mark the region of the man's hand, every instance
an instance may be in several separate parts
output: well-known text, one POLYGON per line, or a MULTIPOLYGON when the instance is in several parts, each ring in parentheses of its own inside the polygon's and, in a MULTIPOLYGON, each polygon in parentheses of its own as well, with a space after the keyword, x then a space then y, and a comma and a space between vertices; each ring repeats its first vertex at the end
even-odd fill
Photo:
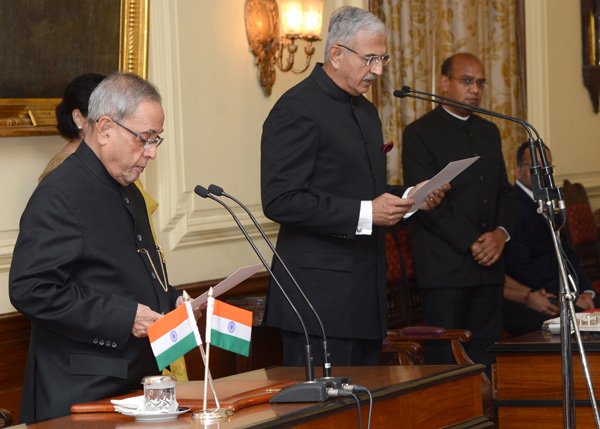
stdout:
POLYGON ((595 309, 595 305, 593 300, 591 294, 587 293, 581 293, 578 299, 575 304, 585 310, 595 309))
POLYGON ((138 303, 136 315, 132 329, 132 333, 135 337, 139 338, 148 337, 147 329, 150 325, 160 318, 162 315, 150 309, 148 306, 138 303))
POLYGON ((545 289, 540 289, 535 291, 531 291, 526 301, 527 307, 540 312, 547 315, 552 316, 557 316, 559 313, 559 307, 551 302, 550 302, 549 298, 557 298, 554 294, 547 293, 545 289))
MULTIPOLYGON (((193 308, 193 310, 196 321, 198 321, 201 316, 202 312, 201 309, 206 309, 208 303, 204 303, 204 304, 198 307, 193 308)), ((179 307, 182 303, 183 305, 184 300, 183 296, 179 296, 176 302, 176 307, 179 307)))
MULTIPOLYGON (((444 197, 446 192, 450 190, 451 188, 450 184, 444 184, 441 189, 436 189, 426 197, 425 202, 419 208, 419 210, 430 210, 434 208, 439 205, 441 201, 444 197)), ((428 182, 428 180, 415 185, 415 187, 409 191, 408 196, 409 197, 416 191, 428 182)))
POLYGON ((415 202, 413 199, 407 198, 401 198, 388 193, 384 193, 372 201, 373 220, 373 224, 379 226, 391 226, 399 222, 404 216, 415 202))
POLYGON ((482 234, 471 246, 472 255, 478 263, 484 266, 491 266, 500 258, 506 241, 506 234, 502 229, 498 228, 493 231, 482 234))

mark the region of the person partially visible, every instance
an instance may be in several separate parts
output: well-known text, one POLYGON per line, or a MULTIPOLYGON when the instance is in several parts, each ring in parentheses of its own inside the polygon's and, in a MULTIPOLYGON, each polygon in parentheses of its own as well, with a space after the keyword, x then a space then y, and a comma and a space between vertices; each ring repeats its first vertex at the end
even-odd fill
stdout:
POLYGON ((28 424, 68 415, 73 404, 92 401, 139 390, 142 377, 160 373, 147 337, 147 326, 183 302, 181 294, 168 284, 164 255, 153 237, 143 197, 134 183, 150 161, 156 157, 164 120, 160 94, 152 84, 134 74, 116 73, 103 80, 90 95, 87 129, 84 139, 73 154, 43 179, 33 193, 23 213, 9 275, 9 294, 12 305, 31 320, 31 335, 22 395, 20 421, 28 424))
MULTIPOLYGON (((56 108, 57 126, 60 133, 68 142, 48 163, 38 179, 38 184, 49 173, 59 165, 70 155, 75 151, 85 136, 88 126, 88 104, 90 95, 96 87, 106 76, 101 74, 93 73, 88 73, 77 77, 67 85, 64 91, 63 98, 56 108)), ((152 215, 158 207, 158 202, 153 199, 145 190, 138 179, 135 183, 141 191, 145 201, 149 215, 152 230, 154 235, 154 227, 152 221, 152 215)))
MULTIPOLYGON (((435 210, 422 213, 411 222, 412 246, 416 273, 421 295, 425 324, 450 329, 469 329, 473 335, 472 340, 464 346, 473 362, 487 365, 486 372, 489 376, 496 356, 486 350, 502 337, 502 297, 504 280, 503 251, 512 231, 516 216, 514 192, 508 179, 502 151, 500 133, 495 124, 459 106, 439 106, 407 126, 403 134, 403 154, 404 184, 414 184, 441 171, 450 162, 479 155, 478 160, 453 180, 452 190, 435 210)), ((446 97, 477 107, 480 103, 487 84, 483 63, 474 55, 469 53, 458 53, 443 61, 439 80, 441 92, 446 97)), ((425 344, 426 363, 434 364, 452 364, 454 360, 450 346, 438 341, 425 344)))
MULTIPOLYGON (((354 7, 341 7, 334 11, 330 20, 324 64, 317 63, 309 77, 285 93, 276 103, 264 123, 261 145, 261 194, 264 213, 270 219, 280 224, 277 251, 320 316, 327 336, 332 365, 378 365, 387 326, 385 227, 400 222, 416 200, 410 198, 415 189, 388 185, 386 179, 386 149, 376 108, 364 96, 389 60, 386 26, 370 12, 354 7)), ((266 325, 280 328, 284 347, 283 356, 284 366, 304 366, 305 339, 301 324, 272 277, 267 290, 267 305, 264 320, 266 325)), ((316 365, 322 364, 321 332, 314 316, 278 260, 274 258, 272 270, 306 323, 316 365)), ((430 194, 421 209, 430 209, 438 205, 449 185, 430 194)))
MULTIPOLYGON (((505 249, 506 283, 504 289, 503 328, 514 337, 539 330, 545 320, 559 315, 559 267, 548 222, 544 217, 537 213, 537 205, 534 201, 530 172, 531 158, 529 143, 525 142, 517 150, 517 165, 515 169, 516 181, 514 185, 517 198, 518 214, 516 225, 510 240, 505 249)), ((595 300, 596 293, 567 237, 563 234, 561 241, 570 266, 576 275, 581 293, 576 302, 576 311, 582 311, 595 308, 597 304, 595 300)), ((548 147, 545 148, 548 163, 552 164, 552 155, 548 147)), ((541 158, 538 151, 538 162, 541 166, 541 158)))
POLYGON ((70 155, 75 151, 81 142, 87 130, 88 103, 90 95, 96 87, 106 76, 94 73, 89 73, 78 76, 68 84, 65 88, 62 100, 56 107, 57 127, 60 133, 68 142, 48 163, 43 172, 38 179, 38 183, 51 171, 59 165, 70 155))

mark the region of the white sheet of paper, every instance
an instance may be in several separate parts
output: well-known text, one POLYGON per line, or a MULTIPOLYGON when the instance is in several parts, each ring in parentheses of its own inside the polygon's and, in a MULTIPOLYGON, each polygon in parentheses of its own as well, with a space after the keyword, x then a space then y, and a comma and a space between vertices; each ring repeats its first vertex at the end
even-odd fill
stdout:
MULTIPOLYGON (((242 282, 264 268, 262 264, 255 264, 257 265, 248 266, 240 268, 220 283, 213 287, 213 296, 216 297, 228 291, 242 282)), ((207 302, 208 295, 208 291, 191 301, 192 308, 195 308, 207 302)))
POLYGON ((425 198, 432 192, 437 189, 440 189, 444 184, 448 183, 473 163, 481 157, 477 156, 473 157, 451 162, 442 170, 432 178, 422 187, 413 193, 410 198, 415 199, 415 203, 408 212, 407 214, 411 214, 417 211, 420 206, 425 202, 425 198))

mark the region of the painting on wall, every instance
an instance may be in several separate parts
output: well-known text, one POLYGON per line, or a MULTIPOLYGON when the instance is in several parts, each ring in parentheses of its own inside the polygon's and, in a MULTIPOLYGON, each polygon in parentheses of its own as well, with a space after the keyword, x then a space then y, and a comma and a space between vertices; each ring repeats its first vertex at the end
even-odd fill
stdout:
POLYGON ((3 48, 0 52, 0 136, 57 135, 55 110, 65 87, 74 78, 85 73, 96 73, 107 74, 119 70, 131 72, 147 77, 148 0, 88 0, 76 2, 69 0, 1 0, 0 5, 0 38, 3 42, 3 48))

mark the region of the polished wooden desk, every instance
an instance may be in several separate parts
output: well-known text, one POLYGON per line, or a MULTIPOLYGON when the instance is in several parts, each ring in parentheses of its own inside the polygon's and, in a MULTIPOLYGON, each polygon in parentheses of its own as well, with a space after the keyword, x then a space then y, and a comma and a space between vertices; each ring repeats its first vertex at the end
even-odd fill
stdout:
MULTIPOLYGON (((365 386, 372 392, 374 401, 372 420, 372 428, 416 428, 421 429, 447 427, 474 428, 494 427, 492 423, 482 415, 481 380, 482 365, 467 365, 463 366, 391 366, 369 367, 336 367, 332 375, 349 377, 353 383, 365 386)), ((228 420, 222 420, 215 426, 221 429, 236 428, 274 428, 287 427, 306 428, 359 427, 358 412, 353 398, 341 398, 321 403, 270 404, 265 403, 240 409, 228 420)), ((181 414, 177 420, 157 423, 136 422, 133 418, 112 412, 77 414, 28 426, 33 429, 78 428, 110 429, 136 427, 156 427, 165 428, 196 427, 201 424, 192 420, 191 413, 181 414)), ((304 369, 276 367, 248 372, 215 380, 217 392, 220 384, 237 380, 243 385, 253 381, 259 383, 268 380, 303 380, 304 369)), ((363 423, 365 427, 368 413, 368 396, 360 395, 363 423)), ((320 376, 320 370, 316 370, 316 376, 320 376)), ((184 401, 178 399, 181 405, 185 405, 184 401)))
MULTIPOLYGON (((512 429, 538 427, 543 428, 563 428, 562 377, 561 352, 560 336, 539 331, 534 333, 496 343, 489 350, 496 353, 496 368, 495 379, 497 415, 498 427, 512 429)), ((589 395, 577 344, 574 339, 572 344, 573 356, 574 390, 576 401, 576 415, 578 427, 595 427, 595 423, 590 405, 589 395)), ((596 399, 600 399, 600 333, 581 332, 596 399)))

